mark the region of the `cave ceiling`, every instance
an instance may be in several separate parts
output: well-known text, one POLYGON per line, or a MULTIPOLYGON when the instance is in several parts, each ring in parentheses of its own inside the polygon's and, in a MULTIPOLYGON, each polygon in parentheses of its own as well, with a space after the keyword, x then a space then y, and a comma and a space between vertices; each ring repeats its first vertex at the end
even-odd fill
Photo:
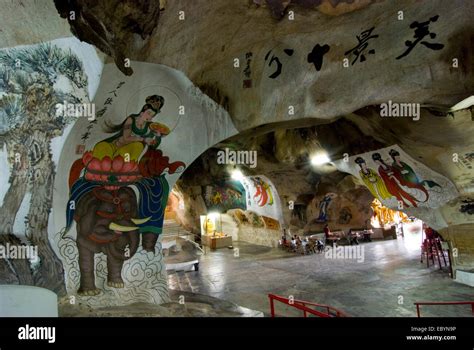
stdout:
MULTIPOLYGON (((126 75, 133 75, 133 67, 125 62, 141 61, 162 64, 183 72, 207 95, 227 110, 241 134, 216 146, 257 149, 262 153, 260 157, 276 175, 284 170, 281 166, 296 169, 305 169, 311 149, 322 147, 334 159, 395 144, 399 145, 414 158, 458 184, 467 179, 448 161, 452 154, 469 154, 472 150, 473 121, 471 105, 453 113, 449 108, 474 94, 474 25, 469 14, 474 12, 474 3, 460 0, 447 2, 439 0, 428 1, 340 0, 238 0, 192 1, 74 0, 45 3, 42 23, 28 22, 23 18, 1 17, 9 29, 3 31, 7 47, 66 36, 68 30, 80 39, 95 46, 126 75), (419 45, 406 57, 397 61, 407 40, 412 40, 411 24, 429 19, 429 29, 443 49, 435 52, 419 45), (421 117, 418 121, 379 118, 379 106, 389 100, 421 104, 421 117), (341 60, 364 30, 374 30, 374 54, 367 57, 365 62, 353 61, 349 69, 341 69, 341 60), (285 61, 281 77, 268 80, 270 66, 264 59, 290 52, 295 53, 285 61), (315 71, 307 60, 316 44, 329 46, 320 71, 315 71), (251 88, 242 90, 242 72, 247 57, 251 57, 251 88), (20 22, 33 34, 28 38, 18 34, 20 22), (242 66, 236 70, 231 66, 237 57, 242 66), (296 111, 292 116, 287 113, 291 105, 296 111), (458 66, 451 64, 456 58, 458 66)), ((471 193, 472 189, 464 188, 462 192, 471 193)), ((24 6, 25 14, 31 9, 24 6)))

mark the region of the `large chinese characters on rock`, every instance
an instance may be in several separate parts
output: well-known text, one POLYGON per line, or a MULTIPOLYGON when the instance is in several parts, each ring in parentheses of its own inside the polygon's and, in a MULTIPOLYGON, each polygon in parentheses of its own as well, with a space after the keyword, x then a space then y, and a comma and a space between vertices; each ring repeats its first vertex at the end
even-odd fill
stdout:
POLYGON ((82 158, 75 161, 71 168, 69 178, 70 196, 66 213, 67 219, 66 232, 75 220, 77 224, 77 237, 76 242, 79 254, 80 283, 79 294, 88 295, 96 295, 100 293, 94 283, 94 254, 103 253, 107 256, 107 286, 115 288, 125 287, 121 275, 121 271, 124 261, 133 257, 138 248, 141 237, 143 250, 154 253, 155 245, 162 230, 166 204, 169 193, 169 187, 165 173, 171 174, 183 171, 186 165, 179 161, 172 162, 158 149, 162 138, 169 134, 170 130, 166 125, 153 121, 165 103, 164 97, 157 95, 147 96, 143 106, 138 113, 129 115, 122 123, 115 125, 106 124, 107 130, 114 135, 95 144, 92 150, 85 152, 82 158))

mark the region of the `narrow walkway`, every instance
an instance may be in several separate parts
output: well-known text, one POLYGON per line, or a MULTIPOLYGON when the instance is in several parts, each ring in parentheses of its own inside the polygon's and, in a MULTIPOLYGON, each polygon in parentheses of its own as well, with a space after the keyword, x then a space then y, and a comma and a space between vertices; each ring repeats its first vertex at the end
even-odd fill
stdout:
MULTIPOLYGON (((242 306, 269 314, 268 292, 274 294, 331 305, 353 316, 416 316, 415 301, 437 301, 474 300, 474 288, 454 282, 446 272, 434 267, 428 269, 419 260, 419 249, 416 243, 399 240, 394 240, 364 243, 364 262, 359 262, 355 259, 328 259, 322 254, 300 256, 275 249, 239 242, 234 243, 234 250, 225 248, 209 252, 201 258, 199 271, 173 273, 168 276, 170 289, 199 293, 230 301, 242 306)), ((422 316, 470 316, 470 306, 446 306, 442 307, 424 306, 422 310, 422 316)), ((277 307, 276 312, 281 312, 282 307, 277 307)))

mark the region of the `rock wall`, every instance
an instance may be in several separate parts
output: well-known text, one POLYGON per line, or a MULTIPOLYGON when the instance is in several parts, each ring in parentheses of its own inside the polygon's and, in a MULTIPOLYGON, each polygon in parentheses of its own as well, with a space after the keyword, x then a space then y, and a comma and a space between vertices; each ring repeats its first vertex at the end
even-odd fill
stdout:
MULTIPOLYGON (((208 0, 160 2, 146 7, 127 0, 114 7, 115 1, 104 1, 89 10, 85 5, 90 1, 68 1, 77 11, 79 22, 71 22, 77 36, 93 33, 95 44, 114 59, 118 69, 109 64, 104 71, 97 107, 111 106, 105 117, 116 123, 140 106, 139 97, 148 91, 167 90, 174 106, 184 106, 186 111, 180 119, 179 112, 166 114, 166 122, 176 127, 163 146, 169 158, 183 160, 188 165, 207 149, 239 131, 249 130, 256 135, 245 145, 258 146, 263 167, 247 175, 266 174, 280 193, 285 224, 291 225, 293 211, 290 202, 299 206, 298 213, 307 218, 295 221, 295 227, 306 229, 299 221, 319 219, 321 199, 329 193, 337 193, 327 211, 328 220, 339 220, 342 209, 366 212, 362 203, 355 204, 354 194, 336 187, 344 177, 330 168, 310 172, 307 164, 310 148, 327 150, 333 160, 397 144, 410 156, 452 181, 461 195, 437 211, 427 209, 418 215, 429 223, 438 224, 441 218, 452 226, 460 222, 472 227, 472 216, 462 200, 472 201, 473 176, 472 137, 474 129, 471 110, 450 111, 450 107, 472 94, 474 87, 473 53, 474 27, 470 14, 474 12, 474 3, 460 0, 354 2, 344 1, 307 2, 310 6, 301 6, 302 1, 281 2, 237 1, 230 6, 228 0, 208 0), (381 118, 380 105, 389 101, 421 104, 420 118, 381 118), (410 25, 428 20, 429 45, 406 46, 418 39, 410 25), (317 143, 311 132, 303 133, 289 129, 320 124, 317 143), (356 49, 364 32, 368 38, 368 51, 362 52, 356 49), (130 22, 122 23, 110 13, 130 13, 130 22), (126 84, 110 102, 111 93, 122 81, 126 84), (132 77, 123 77, 119 70, 128 74, 134 71, 132 77), (270 152, 264 150, 271 144, 277 146, 270 152), (320 180, 330 176, 331 181, 325 184, 320 180), (93 32, 98 28, 106 28, 103 33, 93 32), (288 12, 291 8, 295 17, 291 19, 288 12), (267 136, 278 142, 268 142, 267 136)), ((11 166, 7 176, 25 197, 15 196, 14 205, 6 204, 8 196, 6 192, 2 209, 10 207, 8 215, 0 215, 9 230, 31 234, 21 223, 25 209, 34 221, 40 216, 43 237, 49 235, 54 249, 62 237, 53 235, 64 227, 63 209, 67 199, 67 175, 79 145, 89 148, 106 135, 97 126, 89 130, 87 120, 78 120, 62 151, 55 176, 53 151, 61 149, 64 138, 54 143, 50 140, 64 132, 64 124, 50 135, 40 130, 28 130, 21 133, 41 140, 39 146, 47 156, 38 165, 49 168, 45 176, 23 169, 20 177, 11 166), (51 195, 53 219, 49 218, 51 195), (36 183, 27 179, 31 174, 36 183)), ((64 36, 65 21, 44 19, 51 6, 16 6, 8 4, 1 20, 7 29, 1 31, 7 45, 14 46, 64 36), (18 16, 4 16, 11 12, 18 16)), ((179 215, 185 225, 193 226, 202 207, 197 190, 192 195, 189 215, 179 215)), ((36 91, 30 90, 29 107, 42 106, 38 101, 55 84, 39 82, 36 91)), ((13 149, 8 143, 13 140, 24 152, 37 149, 30 143, 6 137, 7 149, 13 149)), ((202 179, 215 176, 216 162, 205 164, 202 179)), ((153 272, 162 288, 158 299, 165 295, 164 276, 157 269, 153 272)), ((466 251, 469 244, 461 232, 457 243, 466 251)), ((15 90, 18 82, 4 81, 1 88, 15 90)), ((467 267, 474 265, 465 255, 457 264, 467 267)), ((1 153, 3 163, 11 162, 11 151, 1 153)), ((27 277, 21 283, 46 283, 39 277, 37 281, 27 277)), ((19 267, 22 276, 30 276, 29 266, 19 267)), ((85 51, 89 62, 95 62, 95 52, 85 51)), ((29 75, 50 77, 47 69, 29 75)), ((363 218, 355 215, 350 224, 359 225, 363 218)), ((171 187, 179 175, 167 177, 171 187)), ((72 263, 66 261, 67 269, 73 275, 72 263)), ((69 8, 59 7, 63 17, 69 8)), ((28 115, 47 115, 43 110, 28 115)), ((161 266, 158 252, 155 266, 161 266)), ((68 286, 69 292, 75 288, 74 283, 68 286)), ((101 72, 94 71, 94 81, 101 72)), ((39 242, 45 247, 49 240, 39 242)))
POLYGON ((210 2, 203 0, 190 3, 185 1, 169 1, 154 33, 143 52, 139 54, 142 59, 171 66, 184 72, 196 84, 210 87, 221 96, 226 96, 230 114, 239 130, 271 122, 305 118, 330 119, 347 114, 364 107, 392 100, 451 106, 467 96, 472 89, 472 51, 469 47, 472 41, 473 25, 468 13, 472 12, 474 4, 460 0, 448 2, 438 0, 427 2, 399 1, 395 3, 387 1, 377 2, 361 10, 334 17, 295 7, 295 21, 286 17, 278 23, 270 17, 266 9, 239 0, 231 7, 226 0, 210 2), (428 20, 436 15, 440 18, 430 25, 430 30, 437 34, 435 42, 445 45, 442 50, 435 51, 419 45, 406 57, 396 59, 406 51, 405 40, 412 40, 414 34, 409 24, 428 20), (370 47, 375 50, 374 54, 366 54, 366 60, 362 61, 348 52, 359 44, 355 36, 374 27, 372 34, 379 36, 370 41, 370 47), (329 45, 329 51, 324 55, 320 69, 308 60, 308 55, 318 46, 329 45), (459 69, 453 68, 451 60, 459 57, 459 69), (175 14, 185 10, 186 18, 180 21, 175 14), (245 88, 242 82, 247 79, 252 81, 251 88, 245 88), (235 58, 240 60, 239 68, 232 68, 235 58), (248 79, 244 72, 248 64, 251 73, 248 79), (166 43, 165 38, 174 37, 175 41, 166 43), (273 78, 279 71, 277 58, 281 64, 281 73, 273 78), (289 106, 295 106, 294 114, 289 113, 289 106), (349 65, 344 68, 344 58, 349 59, 349 65), (209 18, 213 19, 212 27, 206 24, 209 18), (403 11, 403 20, 398 19, 399 11, 403 11), (183 50, 182 42, 190 42, 183 50), (251 53, 250 64, 246 57, 251 53), (227 79, 221 79, 224 71, 227 79))
POLYGON ((200 216, 207 212, 207 209, 202 194, 202 188, 199 186, 182 186, 180 182, 175 186, 175 190, 183 204, 179 206, 176 212, 176 221, 183 227, 196 235, 200 235, 200 216))
POLYGON ((474 257, 472 253, 474 250, 474 241, 472 235, 472 226, 469 224, 465 224, 461 225, 453 225, 440 231, 443 237, 451 243, 451 256, 454 272, 458 269, 472 271, 474 264, 474 257))
MULTIPOLYGON (((263 2, 251 4, 242 1, 229 8, 223 0, 210 3, 197 1, 188 7, 180 1, 167 4, 156 31, 143 51, 138 54, 150 61, 163 63, 181 69, 210 96, 227 108, 239 130, 268 123, 293 121, 302 125, 304 118, 314 118, 320 124, 343 116, 357 125, 365 136, 370 135, 378 142, 386 145, 397 144, 412 157, 453 181, 460 193, 466 195, 471 192, 468 178, 473 173, 459 161, 453 161, 453 154, 458 154, 461 160, 469 159, 469 145, 473 129, 470 110, 454 113, 454 117, 445 117, 450 107, 472 94, 474 89, 472 63, 473 24, 467 13, 472 12, 473 4, 462 1, 445 2, 441 1, 415 2, 406 0, 394 3, 386 1, 373 3, 356 11, 334 17, 321 14, 322 2, 316 11, 294 6, 294 20, 289 19, 286 5, 268 6, 281 20, 276 22, 268 16, 268 9, 263 2), (416 121, 405 118, 381 118, 379 108, 372 108, 388 101, 419 103, 422 109, 420 119, 416 121), (418 44, 408 54, 405 42, 415 40, 410 24, 429 20, 429 31, 436 35, 437 51, 418 44), (351 49, 357 46, 356 36, 366 29, 375 37, 369 41, 373 53, 366 53, 363 59, 353 55, 351 49), (192 43, 184 54, 181 45, 166 43, 160 40, 161 35, 168 37, 172 35, 182 42, 188 40, 192 43), (311 62, 312 50, 322 49, 325 44, 329 47, 318 66, 311 62), (185 9, 187 18, 180 23, 172 14, 185 9), (210 17, 214 18, 212 30, 208 30, 204 20, 210 17), (239 59, 240 65, 233 68, 234 59, 239 59), (223 71, 227 73, 225 80, 220 79, 223 71)), ((443 224, 441 217, 430 209, 418 212, 418 216, 440 228, 443 224)), ((331 151, 332 159, 340 159, 346 151, 350 157, 361 152, 336 146, 331 151)), ((327 7, 332 15, 338 13, 347 3, 327 7)))
POLYGON ((330 192, 323 195, 317 195, 309 204, 306 213, 308 221, 304 228, 305 232, 319 233, 323 231, 324 225, 327 223, 332 231, 343 230, 346 232, 351 228, 356 229, 370 227, 370 220, 372 213, 370 206, 372 199, 371 193, 364 189, 358 189, 342 193, 330 192))
MULTIPOLYGON (((2 27, 0 47, 3 48, 35 44, 46 42, 65 37, 71 37, 71 32, 67 21, 59 17, 52 1, 32 2, 25 3, 19 6, 19 3, 7 0, 0 1, 2 9, 0 16, 2 27)), ((105 55, 99 54, 100 58, 105 55)))

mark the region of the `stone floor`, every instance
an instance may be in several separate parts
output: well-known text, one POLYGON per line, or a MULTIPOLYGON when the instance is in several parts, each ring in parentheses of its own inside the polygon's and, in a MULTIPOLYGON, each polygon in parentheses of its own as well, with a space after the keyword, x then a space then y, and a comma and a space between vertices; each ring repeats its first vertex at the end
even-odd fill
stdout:
MULTIPOLYGON (((379 241, 360 244, 364 248, 363 263, 353 259, 331 259, 322 254, 317 254, 302 256, 272 248, 254 245, 243 242, 235 242, 234 249, 226 248, 208 252, 201 257, 199 271, 183 272, 169 274, 168 279, 170 289, 199 293, 226 300, 251 309, 269 313, 268 293, 330 305, 339 309, 353 316, 416 316, 415 301, 439 301, 474 300, 474 288, 454 282, 450 277, 447 270, 442 271, 435 267, 426 268, 426 264, 420 264, 419 245, 418 240, 402 239, 379 241)), ((470 306, 426 306, 422 307, 422 316, 471 316, 470 306)), ((276 307, 276 313, 298 315, 292 310, 288 310, 281 304, 276 307)))
POLYGON ((59 307, 59 316, 62 317, 262 317, 263 313, 259 311, 251 310, 228 301, 200 294, 170 290, 170 296, 171 302, 159 305, 147 303, 136 303, 124 306, 108 307, 93 309, 80 303, 71 304, 69 298, 64 298, 60 300, 59 307))

